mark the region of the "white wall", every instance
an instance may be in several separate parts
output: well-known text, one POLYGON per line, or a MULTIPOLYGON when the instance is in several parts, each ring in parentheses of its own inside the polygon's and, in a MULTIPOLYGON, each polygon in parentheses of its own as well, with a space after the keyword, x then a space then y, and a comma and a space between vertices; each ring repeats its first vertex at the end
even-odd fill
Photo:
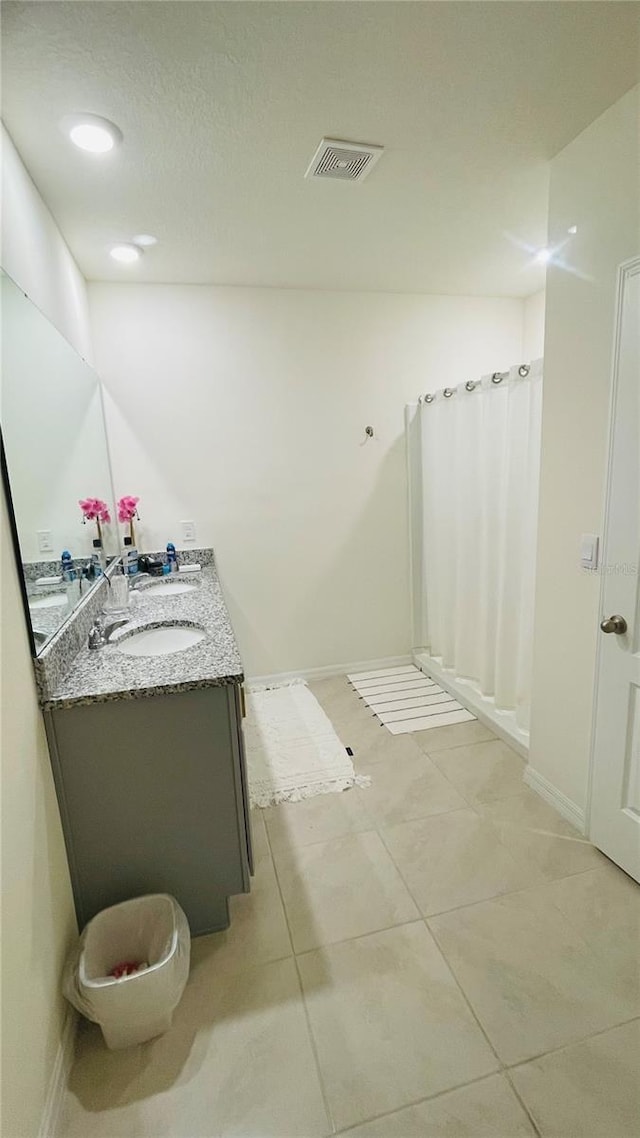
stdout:
POLYGON ((598 628, 599 577, 579 567, 580 534, 602 532, 607 451, 613 322, 618 264, 640 252, 640 222, 638 199, 638 131, 640 87, 611 107, 552 161, 549 218, 549 244, 566 243, 562 255, 567 267, 549 266, 547 280, 544 397, 530 764, 581 810, 585 808, 589 765, 595 656, 598 628), (578 233, 570 238, 566 230, 575 223, 578 233))
POLYGON ((523 357, 527 362, 543 357, 544 353, 545 311, 545 288, 525 298, 523 316, 524 320, 523 335, 523 357))
POLYGON ((264 675, 403 654, 410 648, 404 404, 419 393, 511 364, 521 359, 523 308, 520 300, 461 298, 212 287, 91 284, 89 290, 95 358, 107 392, 107 419, 117 493, 140 495, 140 544, 152 549, 180 539, 179 520, 195 520, 198 544, 212 544, 248 675, 264 675), (373 425, 377 438, 365 443, 365 426, 373 425))
MULTIPOLYGON (((3 276, 0 285, 0 306, 3 320, 1 399, 2 425, 22 557, 25 562, 42 561, 43 555, 38 546, 38 530, 50 531, 53 549, 50 558, 59 557, 62 550, 69 549, 74 557, 91 556, 97 531, 94 523, 84 524, 78 500, 91 496, 106 500, 113 516, 112 490, 100 385, 96 373, 9 277, 3 276)), ((103 531, 106 553, 117 552, 115 521, 103 531)))
MULTIPOLYGON (((68 871, 41 714, 38 707, 24 616, 3 501, 1 522, 2 558, 0 581, 2 612, 2 755, 2 1134, 10 1138, 34 1138, 39 1129, 49 1083, 59 1045, 65 1010, 59 991, 61 963, 76 928, 68 871)), ((88 355, 89 333, 84 282, 48 211, 44 206, 10 142, 3 138, 3 266, 77 348, 88 355)))
POLYGON ((91 361, 91 346, 87 303, 86 284, 55 222, 28 173, 3 123, 1 129, 2 198, 1 264, 4 269, 86 360, 91 361))

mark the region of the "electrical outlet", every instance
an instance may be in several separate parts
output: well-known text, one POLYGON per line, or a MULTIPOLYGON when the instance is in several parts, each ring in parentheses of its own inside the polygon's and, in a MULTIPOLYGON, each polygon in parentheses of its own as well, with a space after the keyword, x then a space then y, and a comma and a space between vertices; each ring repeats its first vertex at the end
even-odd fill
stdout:
POLYGON ((48 530, 43 530, 41 531, 37 531, 37 540, 39 552, 45 554, 54 552, 52 536, 52 532, 48 530))
POLYGON ((195 542, 196 538, 196 529, 194 521, 180 521, 182 540, 184 542, 195 542))

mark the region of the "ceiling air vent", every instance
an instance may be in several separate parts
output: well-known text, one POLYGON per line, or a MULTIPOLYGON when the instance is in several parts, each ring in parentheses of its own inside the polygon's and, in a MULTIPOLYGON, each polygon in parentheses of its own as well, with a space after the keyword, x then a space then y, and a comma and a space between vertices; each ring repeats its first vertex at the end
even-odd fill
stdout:
POLYGON ((305 178, 330 178, 359 183, 365 179, 383 152, 383 146, 371 145, 327 138, 323 137, 306 171, 305 178))

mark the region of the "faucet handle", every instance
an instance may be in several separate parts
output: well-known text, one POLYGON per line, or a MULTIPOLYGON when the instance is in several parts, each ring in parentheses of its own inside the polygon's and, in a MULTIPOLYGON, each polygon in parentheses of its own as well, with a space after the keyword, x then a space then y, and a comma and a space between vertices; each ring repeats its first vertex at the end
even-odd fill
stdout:
POLYGON ((88 636, 88 648, 93 650, 101 648, 104 642, 104 630, 103 623, 99 615, 90 630, 88 636))

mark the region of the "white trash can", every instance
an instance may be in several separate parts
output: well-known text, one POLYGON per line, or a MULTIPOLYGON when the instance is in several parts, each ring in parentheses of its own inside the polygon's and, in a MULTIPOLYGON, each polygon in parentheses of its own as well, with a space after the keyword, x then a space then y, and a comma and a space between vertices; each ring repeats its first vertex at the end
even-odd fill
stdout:
POLYGON ((173 1012, 180 1000, 189 974, 190 948, 190 931, 186 915, 172 896, 157 894, 135 898, 102 911, 87 924, 75 949, 68 959, 63 979, 63 994, 84 1016, 100 1025, 107 1045, 112 1050, 139 1044, 163 1033, 171 1027, 173 1012), (124 961, 147 965, 138 971, 117 978, 109 974, 124 961))

